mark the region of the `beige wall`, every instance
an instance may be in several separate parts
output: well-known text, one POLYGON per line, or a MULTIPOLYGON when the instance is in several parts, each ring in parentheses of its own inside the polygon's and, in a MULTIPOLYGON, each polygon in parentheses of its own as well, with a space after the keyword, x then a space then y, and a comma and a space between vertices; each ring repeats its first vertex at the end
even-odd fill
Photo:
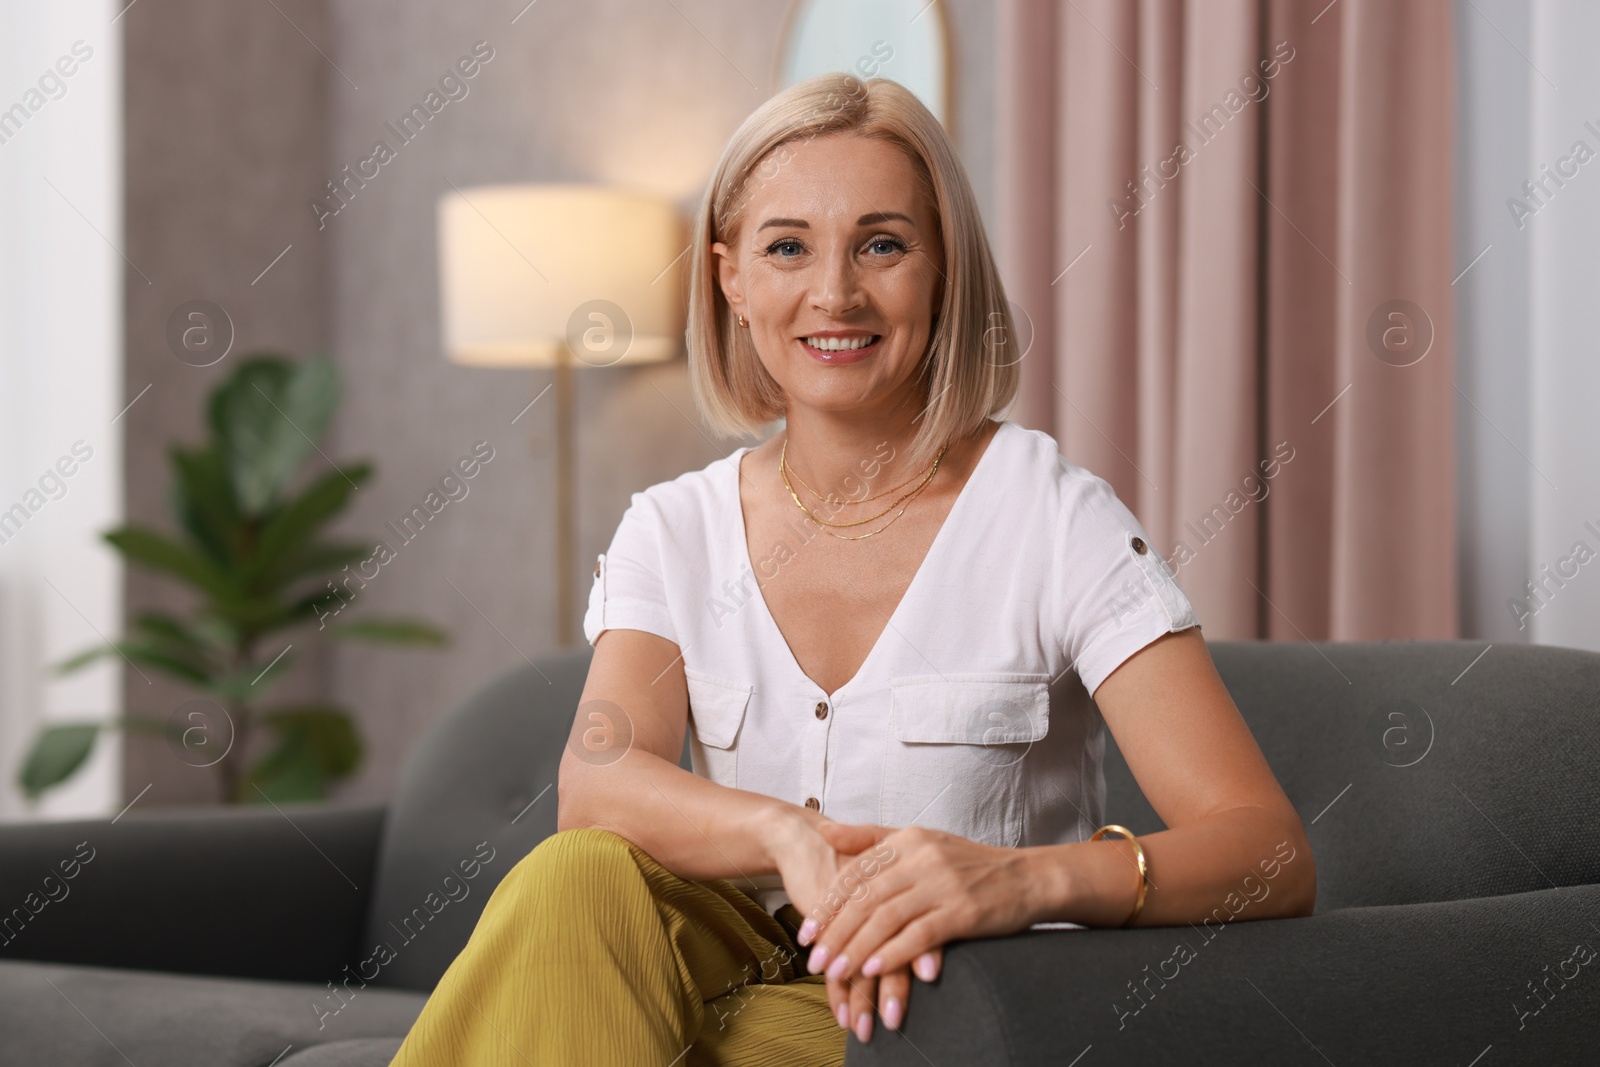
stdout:
MULTIPOLYGON (((303 352, 326 343, 344 368, 347 393, 329 455, 373 458, 378 470, 344 524, 350 536, 370 537, 411 509, 475 441, 490 441, 495 459, 359 594, 367 611, 427 616, 455 633, 454 647, 440 653, 343 647, 307 675, 360 714, 370 759, 343 794, 352 799, 386 797, 406 748, 456 701, 503 670, 554 647, 552 406, 547 395, 513 426, 510 421, 550 381, 547 373, 458 368, 440 354, 434 212, 441 191, 499 181, 595 181, 644 186, 678 199, 687 215, 729 133, 770 92, 785 0, 599 0, 582 4, 533 3, 516 21, 517 5, 475 0, 448 5, 412 0, 278 3, 329 58, 323 59, 271 6, 168 3, 128 14, 130 239, 170 282, 160 298, 139 294, 130 305, 130 388, 154 376, 174 384, 141 400, 130 428, 130 512, 143 519, 160 511, 165 472, 154 466, 170 430, 189 431, 208 371, 192 371, 152 343, 167 311, 197 286, 248 322, 240 341, 303 352), (386 129, 481 39, 495 54, 451 101, 319 230, 307 204, 341 168, 367 156, 386 129), (290 240, 296 247, 252 290, 246 283, 290 240)), ((739 442, 708 442, 697 422, 682 360, 654 367, 580 372, 578 376, 579 611, 586 600, 593 557, 604 549, 632 492, 714 460, 739 442)), ((947 6, 953 31, 957 139, 985 212, 992 219, 993 27, 989 4, 964 0, 947 6)), ((129 756, 129 794, 158 774, 144 759, 129 756)), ((132 579, 130 604, 146 602, 148 587, 132 579)))

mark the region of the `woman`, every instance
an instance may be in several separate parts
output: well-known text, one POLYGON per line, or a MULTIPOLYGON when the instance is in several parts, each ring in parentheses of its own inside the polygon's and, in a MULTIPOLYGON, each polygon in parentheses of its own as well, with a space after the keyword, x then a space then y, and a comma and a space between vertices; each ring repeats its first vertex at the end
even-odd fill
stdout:
POLYGON ((1192 608, 1135 519, 1102 479, 1065 461, 1052 437, 991 416, 1012 402, 1019 379, 1005 297, 966 177, 938 121, 896 82, 828 74, 771 98, 734 133, 708 189, 692 246, 689 364, 701 413, 720 431, 751 431, 782 415, 785 428, 765 442, 635 495, 596 571, 584 629, 595 651, 559 783, 559 829, 510 871, 402 1048, 396 1064, 841 1064, 849 1028, 861 1041, 904 1020, 914 980, 935 981, 944 944, 1057 921, 1092 927, 1200 922, 1236 887, 1239 872, 1294 851, 1254 918, 1311 914, 1316 880, 1303 828, 1215 672, 1192 608), (1108 726, 1167 830, 1137 839, 1119 828, 1098 832, 1105 799, 1100 760, 1108 726), (677 766, 687 725, 695 774, 677 766))

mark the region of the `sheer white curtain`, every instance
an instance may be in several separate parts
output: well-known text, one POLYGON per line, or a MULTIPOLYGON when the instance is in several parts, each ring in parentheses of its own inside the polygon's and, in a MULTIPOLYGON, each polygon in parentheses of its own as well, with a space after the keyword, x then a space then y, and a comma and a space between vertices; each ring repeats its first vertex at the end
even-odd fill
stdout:
POLYGON ((125 275, 142 284, 122 258, 122 175, 121 2, 39 3, 35 0, 0 0, 0 257, 0 819, 106 813, 120 809, 120 752, 114 735, 104 738, 84 772, 36 806, 27 805, 16 784, 18 767, 40 724, 53 719, 111 718, 120 712, 120 664, 106 662, 63 680, 47 675, 46 666, 121 630, 121 569, 114 555, 98 536, 122 514, 121 421, 115 421, 126 403, 122 378, 122 287, 125 275))
POLYGON ((1519 590, 1528 603, 1530 629, 1536 642, 1600 650, 1600 419, 1600 346, 1594 315, 1600 300, 1600 69, 1593 58, 1600 41, 1600 6, 1589 0, 1540 1, 1533 6, 1531 104, 1527 169, 1545 203, 1526 224, 1530 240, 1530 333, 1531 461, 1540 473, 1532 481, 1529 579, 1536 583, 1532 594, 1519 590), (1557 180, 1542 181, 1552 171, 1557 180))
POLYGON ((1464 636, 1600 649, 1600 423, 1593 416, 1600 393, 1600 353, 1596 349, 1593 312, 1600 283, 1600 74, 1591 57, 1600 39, 1600 7, 1587 0, 1460 0, 1457 6, 1460 50, 1458 277, 1455 283, 1459 313, 1458 414, 1462 492, 1460 522, 1464 636))

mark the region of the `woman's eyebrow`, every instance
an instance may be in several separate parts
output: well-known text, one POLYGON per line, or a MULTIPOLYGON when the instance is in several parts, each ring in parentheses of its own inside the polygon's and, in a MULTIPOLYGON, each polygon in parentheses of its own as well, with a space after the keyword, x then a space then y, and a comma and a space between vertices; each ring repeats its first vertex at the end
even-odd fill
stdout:
MULTIPOLYGON (((915 221, 905 214, 891 211, 871 213, 860 217, 857 222, 857 226, 868 226, 891 220, 900 220, 915 225, 915 221)), ((809 224, 806 220, 790 218, 773 218, 765 221, 757 230, 775 227, 809 229, 809 224)))

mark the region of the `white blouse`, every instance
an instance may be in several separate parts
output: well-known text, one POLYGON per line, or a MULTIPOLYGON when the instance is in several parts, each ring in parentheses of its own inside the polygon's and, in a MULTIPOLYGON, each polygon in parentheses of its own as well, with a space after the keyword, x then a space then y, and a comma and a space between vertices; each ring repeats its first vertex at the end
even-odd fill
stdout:
MULTIPOLYGON (((1167 632, 1200 625, 1191 605, 1137 520, 1103 479, 1065 460, 1052 436, 1005 420, 979 458, 887 625, 855 676, 830 695, 801 671, 759 591, 755 575, 770 580, 788 554, 820 531, 798 518, 754 567, 746 540, 738 477, 745 446, 703 468, 635 493, 606 553, 599 556, 583 628, 592 645, 607 628, 637 628, 678 644, 687 680, 693 771, 713 781, 811 807, 834 821, 937 828, 992 845, 1020 847, 1083 840, 1104 822, 1104 722, 1090 697, 1106 677, 1132 654, 1167 632)), ((771 912, 786 901, 775 876, 742 881, 771 912)))

